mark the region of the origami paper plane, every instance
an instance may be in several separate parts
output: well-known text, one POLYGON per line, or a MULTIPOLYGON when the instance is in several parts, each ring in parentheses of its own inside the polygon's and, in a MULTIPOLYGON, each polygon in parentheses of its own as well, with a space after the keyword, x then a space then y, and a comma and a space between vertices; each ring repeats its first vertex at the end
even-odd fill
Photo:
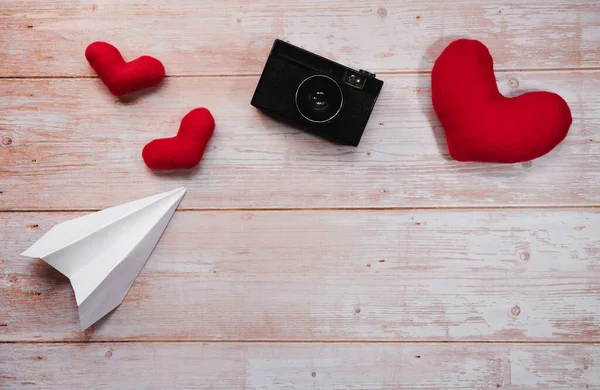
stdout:
POLYGON ((57 224, 21 255, 26 257, 40 258, 69 278, 74 291, 78 309, 81 329, 84 330, 121 304, 126 294, 145 264, 183 197, 186 191, 184 187, 110 208, 57 224))

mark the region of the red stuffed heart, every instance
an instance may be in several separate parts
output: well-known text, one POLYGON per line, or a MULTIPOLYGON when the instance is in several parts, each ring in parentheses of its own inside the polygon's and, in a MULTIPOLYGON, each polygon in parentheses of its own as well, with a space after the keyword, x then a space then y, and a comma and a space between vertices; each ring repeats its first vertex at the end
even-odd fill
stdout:
POLYGON ((197 108, 190 112, 182 119, 178 133, 175 137, 159 139, 154 140, 147 144, 143 149, 142 156, 147 166, 152 169, 166 170, 183 168, 188 169, 195 167, 200 161, 204 153, 207 144, 213 134, 215 127, 215 121, 209 110, 205 108, 197 108))
POLYGON ((138 58, 130 62, 125 62, 122 56, 117 48, 105 42, 94 42, 87 47, 85 54, 87 60, 103 82, 114 96, 120 96, 157 85, 164 78, 165 72, 163 64, 158 60, 152 57, 144 56, 138 58))
POLYGON ((473 161, 511 163, 531 160, 546 154, 565 138, 572 122, 571 112, 566 102, 557 94, 546 92, 530 92, 511 98, 504 97, 498 90, 493 68, 493 60, 486 46, 479 41, 462 39, 453 42, 447 47, 435 62, 432 72, 432 100, 434 109, 445 131, 450 155, 455 159, 461 161, 473 161))

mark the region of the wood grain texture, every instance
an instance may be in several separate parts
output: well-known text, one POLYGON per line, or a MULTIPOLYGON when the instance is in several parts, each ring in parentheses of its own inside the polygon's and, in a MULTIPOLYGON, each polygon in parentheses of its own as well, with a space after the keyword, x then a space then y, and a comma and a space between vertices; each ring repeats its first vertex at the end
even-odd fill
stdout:
POLYGON ((574 122, 567 139, 548 155, 531 162, 510 165, 461 163, 449 159, 443 132, 432 110, 428 75, 386 75, 384 88, 359 148, 340 146, 286 126, 265 116, 249 105, 257 77, 168 78, 158 93, 135 97, 124 103, 114 99, 97 79, 5 80, 0 84, 0 95, 5 97, 0 114, 0 210, 100 209, 180 186, 189 189, 181 207, 189 209, 254 208, 362 208, 407 207, 600 205, 600 71, 570 71, 566 72, 526 72, 497 74, 499 85, 505 94, 541 89, 560 93, 571 106, 574 122), (141 149, 153 138, 171 136, 176 133, 181 117, 198 105, 208 107, 217 119, 217 129, 199 168, 184 172, 151 172, 141 160, 141 149))
POLYGON ((328 389, 353 388, 378 390, 405 388, 434 389, 480 389, 515 388, 533 389, 550 388, 560 389, 573 388, 582 389, 600 386, 600 347, 595 345, 560 345, 470 344, 354 344, 288 343, 94 343, 90 344, 45 345, 35 344, 0 345, 0 386, 50 389, 87 388, 93 384, 94 388, 114 388, 116 383, 120 389, 156 388, 234 389, 328 389))
POLYGON ((30 387, 43 389, 96 388, 318 389, 477 388, 600 388, 600 293, 600 2, 591 0, 433 1, 263 0, 190 1, 186 0, 0 0, 0 388, 30 387), (574 123, 567 139, 547 156, 521 165, 461 164, 449 159, 443 132, 430 106, 430 71, 434 60, 448 43, 462 36, 481 40, 491 49, 501 92, 511 96, 536 89, 560 93, 572 108, 574 123), (76 303, 67 279, 40 260, 18 256, 54 224, 83 214, 76 210, 97 210, 177 187, 188 187, 187 196, 122 305, 86 332, 79 331, 76 303), (386 83, 359 148, 331 144, 267 118, 248 105, 274 38, 284 39, 347 65, 376 72, 386 83), (152 172, 141 162, 141 149, 151 139, 175 135, 180 120, 191 108, 207 106, 216 117, 218 127, 200 168, 187 172, 152 172), (84 59, 85 46, 98 39, 114 43, 129 60, 146 53, 164 61, 169 76, 160 87, 118 101, 110 95, 84 59))
POLYGON ((157 248, 120 307, 86 333, 79 332, 75 299, 67 280, 43 262, 17 256, 54 224, 74 217, 80 213, 0 213, 0 233, 5 244, 0 250, 0 302, 0 339, 4 341, 45 340, 407 340, 599 341, 600 299, 600 209, 582 211, 558 210, 432 211, 333 211, 177 212, 157 248))
POLYGON ((289 0, 196 2, 184 0, 169 1, 109 0, 23 0, 2 2, 0 17, 0 77, 93 75, 83 56, 86 46, 96 40, 110 41, 121 49, 128 60, 147 53, 164 61, 169 75, 260 74, 274 38, 285 39, 353 67, 379 72, 414 71, 429 71, 435 58, 448 43, 460 37, 476 38, 488 44, 497 61, 497 69, 587 68, 600 66, 598 52, 600 45, 600 3, 593 0, 564 1, 560 0, 483 1, 441 0, 423 2, 418 0, 404 1, 384 0, 376 2, 337 0, 289 0))

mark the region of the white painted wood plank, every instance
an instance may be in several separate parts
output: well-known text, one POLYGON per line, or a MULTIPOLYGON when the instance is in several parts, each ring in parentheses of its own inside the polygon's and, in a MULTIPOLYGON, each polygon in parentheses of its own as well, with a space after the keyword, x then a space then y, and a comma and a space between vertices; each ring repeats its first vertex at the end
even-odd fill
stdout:
POLYGON ((377 71, 429 71, 435 58, 450 41, 460 37, 478 38, 488 45, 497 59, 497 69, 574 68, 600 66, 600 3, 593 0, 564 1, 560 0, 481 1, 439 0, 423 2, 417 0, 405 1, 383 0, 379 2, 335 0, 196 1, 176 0, 150 1, 128 0, 4 0, 0 13, 0 76, 77 76, 94 74, 83 57, 85 46, 96 40, 112 41, 129 60, 144 54, 156 56, 163 61, 169 75, 228 74, 260 74, 273 39, 285 39, 353 67, 377 71))
POLYGON ((528 163, 507 165, 495 164, 459 163, 448 158, 445 137, 431 107, 428 75, 385 75, 384 89, 358 148, 340 146, 288 127, 263 115, 249 105, 257 77, 197 78, 172 78, 158 91, 124 103, 115 100, 97 79, 23 80, 3 80, 0 84, 3 106, 0 112, 0 210, 99 209, 181 186, 189 188, 181 207, 211 209, 222 208, 419 207, 553 205, 599 205, 600 198, 600 72, 568 72, 498 73, 499 84, 505 93, 542 89, 559 93, 570 103, 575 121, 566 140, 547 156, 528 163), (184 172, 151 172, 140 159, 143 146, 153 138, 175 135, 181 119, 190 109, 203 105, 212 110, 217 122, 216 132, 199 168, 184 172))
POLYGON ((67 280, 40 260, 21 259, 18 255, 55 223, 74 217, 79 213, 0 213, 0 302, 0 339, 4 341, 35 340, 405 340, 600 341, 600 210, 518 210, 482 211, 331 211, 177 212, 153 254, 121 306, 90 332, 80 333, 74 297, 67 280))
POLYGON ((600 384, 600 347, 596 345, 520 344, 445 344, 413 343, 403 344, 241 343, 95 343, 91 344, 0 344, 0 386, 51 389, 81 388, 160 389, 170 388, 219 389, 394 389, 403 388, 484 389, 597 388, 600 384))

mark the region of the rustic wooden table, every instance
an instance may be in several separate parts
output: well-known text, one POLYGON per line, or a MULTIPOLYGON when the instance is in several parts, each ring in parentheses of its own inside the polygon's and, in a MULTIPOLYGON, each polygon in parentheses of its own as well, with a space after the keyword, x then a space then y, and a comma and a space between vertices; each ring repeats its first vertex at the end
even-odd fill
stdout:
POLYGON ((270 0, 252 1, 0 0, 0 387, 77 388, 337 389, 458 388, 600 388, 600 211, 600 2, 593 0, 428 1, 270 0), (541 89, 560 93, 571 106, 574 122, 567 139, 550 154, 534 161, 513 165, 458 163, 448 157, 444 136, 430 104, 430 72, 434 59, 449 42, 458 37, 478 38, 488 45, 495 58, 498 84, 506 95, 541 89), (189 188, 183 203, 122 305, 86 332, 79 332, 76 303, 67 280, 41 261, 18 256, 54 224, 93 211, 177 187, 189 188), (376 72, 386 83, 359 148, 342 147, 299 132, 263 116, 248 104, 274 38, 282 38, 351 66, 376 72), (174 135, 182 116, 199 105, 212 109, 218 127, 200 167, 189 172, 152 172, 142 163, 141 150, 150 139, 174 135), (129 60, 146 53, 163 60, 169 77, 155 91, 117 100, 97 79, 83 56, 86 46, 97 39, 114 43, 129 60))

